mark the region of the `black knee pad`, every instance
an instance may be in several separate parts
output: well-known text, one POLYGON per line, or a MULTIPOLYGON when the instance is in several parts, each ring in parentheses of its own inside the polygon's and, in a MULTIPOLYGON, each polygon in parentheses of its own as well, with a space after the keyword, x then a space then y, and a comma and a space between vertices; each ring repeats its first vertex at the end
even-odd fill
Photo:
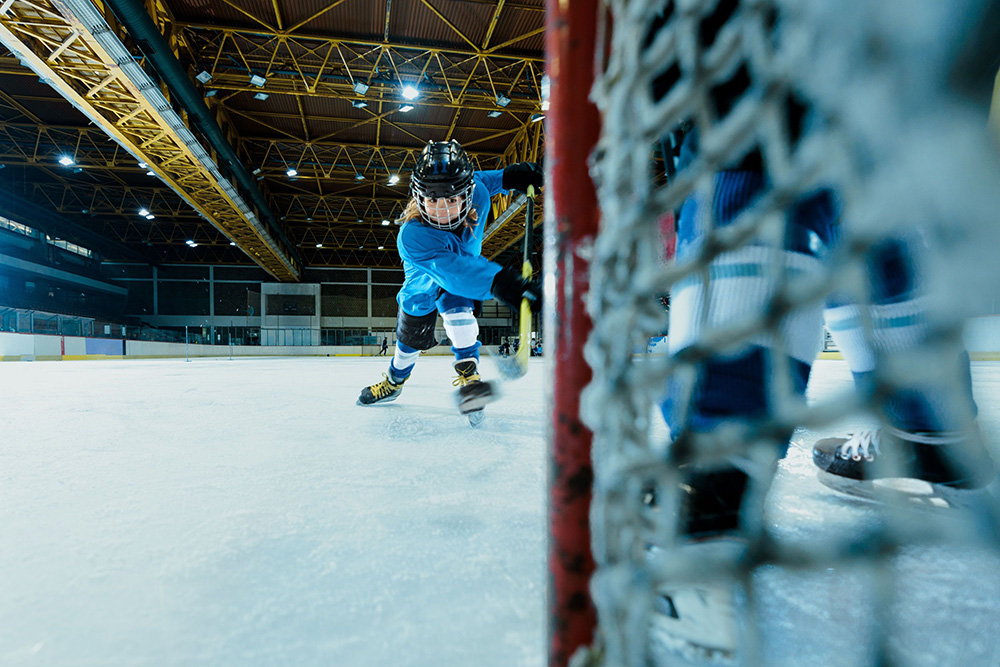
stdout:
POLYGON ((436 346, 437 342, 434 336, 434 331, 438 314, 435 310, 426 315, 420 316, 408 315, 401 308, 398 312, 396 334, 398 341, 416 350, 428 350, 436 346))

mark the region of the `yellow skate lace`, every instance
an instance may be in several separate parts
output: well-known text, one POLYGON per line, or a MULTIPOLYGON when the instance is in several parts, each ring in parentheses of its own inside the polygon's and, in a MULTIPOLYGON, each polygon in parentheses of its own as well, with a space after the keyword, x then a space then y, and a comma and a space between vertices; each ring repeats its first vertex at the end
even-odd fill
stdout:
POLYGON ((387 374, 383 373, 384 380, 370 387, 372 395, 377 399, 380 399, 396 390, 402 383, 396 384, 390 380, 387 374))
POLYGON ((470 375, 458 375, 453 381, 453 386, 464 386, 468 384, 479 382, 481 381, 480 375, 478 373, 474 373, 470 375))

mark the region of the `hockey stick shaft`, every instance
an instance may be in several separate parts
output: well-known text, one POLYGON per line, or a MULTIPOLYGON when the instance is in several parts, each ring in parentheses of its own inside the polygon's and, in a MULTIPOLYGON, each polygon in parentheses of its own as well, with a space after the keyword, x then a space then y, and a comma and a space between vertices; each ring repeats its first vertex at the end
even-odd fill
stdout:
MULTIPOLYGON (((528 358, 530 354, 529 341, 531 322, 531 309, 529 300, 525 298, 521 301, 519 326, 520 344, 516 356, 517 365, 522 375, 527 369, 528 358)), ((532 278, 532 266, 530 260, 531 245, 534 222, 534 186, 528 186, 527 191, 523 262, 522 267, 522 277, 528 280, 532 278)))

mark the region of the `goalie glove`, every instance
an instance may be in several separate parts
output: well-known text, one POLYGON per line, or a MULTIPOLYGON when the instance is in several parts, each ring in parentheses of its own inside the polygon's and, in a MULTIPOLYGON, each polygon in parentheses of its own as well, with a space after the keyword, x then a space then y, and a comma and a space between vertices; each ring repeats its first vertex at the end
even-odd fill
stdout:
POLYGON ((541 188, 544 183, 543 172, 542 166, 538 163, 530 162, 523 162, 510 165, 504 168, 502 175, 502 187, 506 190, 514 190, 525 192, 529 186, 534 186, 536 190, 541 188))
POLYGON ((540 312, 542 305, 541 286, 539 282, 523 278, 519 272, 512 268, 506 267, 496 274, 491 287, 492 294, 515 312, 519 310, 522 299, 528 299, 532 312, 540 312))

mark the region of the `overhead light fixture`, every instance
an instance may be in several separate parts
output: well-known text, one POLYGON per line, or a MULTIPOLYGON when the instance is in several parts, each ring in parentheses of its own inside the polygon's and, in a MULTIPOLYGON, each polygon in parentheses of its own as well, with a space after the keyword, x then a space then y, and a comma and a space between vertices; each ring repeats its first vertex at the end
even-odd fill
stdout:
POLYGON ((139 215, 144 217, 150 214, 150 212, 147 208, 143 207, 138 212, 139 215))
POLYGON ((383 227, 384 226, 388 226, 390 223, 391 222, 387 219, 383 219, 381 223, 383 227))
POLYGON ((370 86, 364 82, 356 81, 353 86, 353 89, 356 94, 364 96, 367 92, 369 90, 370 86))
POLYGON ((207 90, 204 95, 206 98, 213 97, 218 93, 218 90, 214 89, 210 89, 212 90, 207 90))
POLYGON ((307 222, 311 222, 313 218, 311 217, 307 217, 306 220, 307 222))
POLYGON ((361 181, 365 180, 365 176, 362 173, 358 172, 354 177, 356 181, 361 181))
POLYGON ((363 244, 362 246, 361 244, 358 249, 360 250, 364 248, 363 244))
POLYGON ((68 166, 75 164, 73 158, 64 155, 59 158, 58 161, 61 165, 68 166))
POLYGON ((315 247, 318 248, 322 248, 323 246, 323 244, 321 243, 317 243, 315 247))
POLYGON ((499 93, 496 97, 496 104, 501 107, 507 107, 512 100, 507 96, 499 93))
POLYGON ((495 118, 501 116, 502 112, 499 110, 493 110, 489 112, 488 111, 487 116, 491 118, 495 118))
POLYGON ((138 166, 143 169, 147 169, 147 164, 144 162, 140 162, 139 161, 138 166))
POLYGON ((155 175, 154 171, 150 170, 146 172, 147 177, 148 176, 153 176, 155 175))
POLYGON ((191 239, 186 240, 186 244, 193 248, 198 246, 198 244, 194 241, 191 239))
POLYGON ((81 167, 78 166, 73 168, 72 173, 77 174, 75 173, 80 173, 83 171, 82 167, 81 167))
POLYGON ((89 213, 89 209, 85 208, 83 209, 81 209, 81 213, 85 214, 89 213))
POLYGON ((394 185, 400 181, 399 176, 395 174, 391 175, 388 181, 389 186, 390 185, 394 185))
POLYGON ((543 120, 545 116, 544 115, 539 113, 535 113, 530 116, 529 120, 532 124, 533 123, 543 120))
POLYGON ((203 70, 194 78, 203 84, 207 84, 212 78, 212 75, 207 70, 203 70))
POLYGON ((256 176, 257 175, 261 173, 261 168, 257 167, 259 168, 255 168, 252 172, 252 174, 256 176))
POLYGON ((296 169, 294 168, 289 168, 286 172, 287 176, 291 178, 296 177, 298 173, 296 169))
POLYGON ((155 219, 155 215, 151 213, 147 215, 144 217, 148 220, 152 220, 155 219))
POLYGON ((254 95, 254 99, 262 101, 268 99, 269 95, 268 93, 263 92, 259 92, 254 95))
POLYGON ((419 96, 419 90, 415 87, 411 85, 405 85, 402 90, 402 96, 407 100, 413 100, 419 96))
POLYGON ((542 101, 541 106, 541 110, 544 111, 548 111, 549 109, 549 102, 547 99, 542 101))
POLYGON ((404 104, 399 107, 399 111, 402 112, 407 112, 411 111, 414 107, 413 105, 409 104, 404 104))
POLYGON ((384 246, 378 246, 378 250, 384 250, 384 246))
POLYGON ((237 244, 233 241, 231 241, 230 244, 230 246, 236 246, 237 244))
POLYGON ((359 109, 367 107, 367 102, 366 102, 362 100, 352 100, 351 104, 355 108, 359 108, 359 109))
POLYGON ((363 223, 363 219, 361 218, 359 218, 355 221, 360 224, 363 223))
POLYGON ((266 83, 266 78, 262 76, 255 74, 250 77, 250 84, 259 87, 263 87, 266 83))

